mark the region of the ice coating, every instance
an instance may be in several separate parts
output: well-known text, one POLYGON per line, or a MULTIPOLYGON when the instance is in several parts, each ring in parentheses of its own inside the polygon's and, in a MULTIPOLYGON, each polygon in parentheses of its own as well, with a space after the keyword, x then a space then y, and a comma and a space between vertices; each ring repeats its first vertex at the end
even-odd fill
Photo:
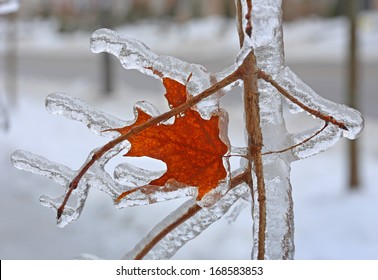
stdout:
MULTIPOLYGON (((264 157, 264 176, 267 202, 266 207, 266 230, 265 259, 292 259, 294 254, 294 242, 293 203, 291 195, 290 172, 290 163, 285 160, 285 155, 275 154, 264 157)), ((245 41, 253 47, 256 57, 257 66, 274 76, 284 64, 281 7, 281 1, 256 1, 252 2, 252 38, 245 37, 245 41)), ((259 90, 260 114, 264 145, 265 150, 275 150, 279 147, 290 145, 291 140, 286 129, 280 95, 270 84, 260 80, 258 84, 259 90)), ((258 251, 259 213, 259 202, 255 183, 252 210, 253 222, 253 239, 252 258, 256 260, 258 251)), ((243 11, 247 11, 247 2, 242 0, 243 11)), ((246 23, 244 19, 244 29, 246 23)))
POLYGON ((146 74, 150 74, 151 71, 147 69, 152 65, 154 60, 156 60, 158 56, 151 51, 148 47, 141 42, 137 40, 130 38, 123 38, 118 34, 108 29, 99 29, 93 33, 90 41, 91 47, 92 52, 96 53, 105 52, 105 51, 114 55, 119 58, 122 65, 127 69, 135 69, 140 71, 146 74))
MULTIPOLYGON (((243 184, 230 191, 211 207, 207 208, 202 208, 193 216, 168 233, 145 257, 144 259, 169 259, 182 247, 188 242, 196 237, 212 224, 224 216, 232 205, 240 199, 244 194, 248 192, 249 188, 246 184, 243 184)), ((154 227, 152 231, 131 251, 124 256, 123 259, 134 259, 140 252, 156 235, 160 233, 162 229, 166 227, 180 217, 197 203, 192 199, 186 202, 168 216, 162 221, 154 227)))
MULTIPOLYGON (((130 38, 124 37, 114 31, 107 29, 99 29, 92 34, 91 41, 91 48, 94 53, 107 52, 117 57, 125 69, 134 69, 140 71, 141 73, 149 75, 159 79, 163 77, 168 77, 177 81, 187 86, 187 90, 189 94, 195 96, 212 85, 212 77, 202 65, 188 63, 171 56, 157 55, 149 48, 140 41, 130 38)), ((214 111, 219 108, 219 96, 214 95, 198 103, 196 107, 203 118, 209 119, 214 111)))
POLYGON ((348 130, 342 130, 343 137, 354 139, 360 135, 364 124, 362 116, 359 112, 345 105, 335 103, 325 99, 318 95, 295 74, 288 66, 282 67, 275 80, 281 84, 285 88, 298 100, 321 113, 321 114, 331 116, 335 119, 343 122, 347 129, 348 130))
MULTIPOLYGON (((125 148, 125 143, 121 143, 113 148, 90 169, 78 186, 72 193, 72 198, 68 206, 65 210, 61 218, 57 221, 59 227, 63 227, 72 222, 78 219, 85 204, 90 186, 91 187, 96 187, 106 192, 115 200, 119 194, 125 191, 125 187, 118 184, 112 180, 108 173, 105 172, 104 167, 109 160, 125 148)), ((14 166, 19 169, 27 171, 50 178, 52 180, 67 189, 69 185, 76 173, 75 171, 61 164, 52 162, 45 158, 31 153, 30 152, 18 150, 12 154, 11 160, 14 166)), ((54 209, 55 213, 57 209, 61 204, 65 196, 63 195, 57 198, 53 198, 46 196, 41 196, 41 203, 45 206, 54 209)), ((91 153, 88 158, 92 157, 91 153)))
POLYGON ((144 169, 134 165, 130 163, 124 163, 117 166, 114 171, 114 177, 118 182, 131 183, 135 185, 136 186, 141 186, 146 185, 153 180, 158 178, 163 175, 166 171, 153 171, 144 169))
MULTIPOLYGON (((53 93, 48 96, 45 101, 46 110, 52 114, 61 115, 72 120, 79 121, 83 123, 93 132, 97 134, 101 134, 109 135, 109 133, 103 133, 104 130, 116 127, 121 127, 125 125, 125 122, 119 119, 98 110, 94 109, 84 102, 78 98, 72 97, 63 93, 53 93)), ((117 133, 112 133, 114 138, 117 133)))

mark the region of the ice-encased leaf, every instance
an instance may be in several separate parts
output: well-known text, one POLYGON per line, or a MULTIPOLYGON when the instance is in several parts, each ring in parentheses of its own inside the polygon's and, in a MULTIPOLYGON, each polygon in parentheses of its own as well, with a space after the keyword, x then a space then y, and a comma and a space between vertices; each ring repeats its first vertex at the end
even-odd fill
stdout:
MULTIPOLYGON (((81 181, 78 187, 73 192, 70 202, 62 216, 58 222, 59 226, 64 226, 71 222, 75 221, 80 215, 86 199, 89 188, 94 187, 99 189, 110 195, 118 208, 143 205, 159 202, 186 196, 195 196, 197 192, 196 188, 190 187, 184 187, 182 184, 178 185, 174 180, 170 180, 165 186, 159 187, 153 187, 154 192, 147 193, 138 191, 120 201, 116 200, 122 193, 135 187, 142 183, 147 184, 151 181, 153 177, 165 172, 155 172, 138 168, 125 164, 118 165, 115 169, 114 178, 105 171, 105 166, 107 162, 121 151, 130 149, 130 142, 124 141, 109 151, 93 165, 81 181)), ((55 93, 49 95, 46 100, 46 108, 50 113, 64 116, 69 119, 79 121, 83 123, 93 132, 100 135, 113 138, 117 137, 118 132, 113 132, 108 130, 115 127, 119 127, 135 122, 121 120, 103 112, 95 109, 81 100, 61 93, 55 93)), ((17 151, 12 157, 13 164, 18 168, 48 177, 61 185, 67 190, 70 183, 75 176, 77 172, 57 163, 51 162, 43 158, 27 152, 17 151)), ((158 110, 151 104, 144 101, 136 103, 134 107, 135 115, 140 110, 152 116, 156 116, 160 114, 158 110)), ((64 199, 64 195, 57 198, 51 198, 44 195, 41 199, 42 204, 55 210, 60 206, 64 199)), ((94 150, 88 157, 86 162, 91 160, 96 150, 94 150)))

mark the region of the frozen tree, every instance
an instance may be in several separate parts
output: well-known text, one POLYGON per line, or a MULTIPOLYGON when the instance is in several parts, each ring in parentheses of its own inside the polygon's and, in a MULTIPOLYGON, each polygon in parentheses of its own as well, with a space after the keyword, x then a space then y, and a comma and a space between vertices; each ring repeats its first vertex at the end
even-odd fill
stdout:
POLYGON ((157 225, 133 250, 125 255, 124 259, 168 259, 185 244, 197 236, 226 213, 230 207, 242 198, 252 201, 253 237, 252 259, 292 259, 294 255, 294 242, 293 203, 291 195, 290 174, 290 163, 313 155, 332 147, 342 136, 353 140, 363 128, 363 119, 357 111, 321 98, 303 82, 284 64, 283 41, 280 0, 236 0, 237 24, 241 48, 234 64, 216 73, 210 73, 201 65, 191 64, 169 56, 160 56, 151 51, 147 46, 135 39, 124 37, 108 29, 97 30, 91 37, 91 48, 94 53, 106 52, 115 55, 126 69, 133 69, 162 80, 167 92, 165 96, 172 109, 162 114, 150 103, 140 102, 134 105, 135 119, 131 121, 124 121, 90 107, 82 101, 61 93, 52 94, 45 100, 48 112, 83 122, 95 133, 112 139, 109 143, 93 151, 81 168, 77 171, 25 151, 16 151, 11 158, 16 167, 48 177, 64 187, 66 193, 57 198, 41 197, 41 203, 57 211, 58 226, 64 226, 80 217, 90 187, 95 187, 110 195, 118 208, 150 204, 186 196, 192 197, 157 225), (227 137, 227 112, 220 107, 219 100, 234 87, 241 87, 244 99, 246 147, 234 147, 227 137), (164 160, 168 168, 159 172, 147 170, 128 164, 121 164, 115 168, 113 176, 103 168, 113 157, 125 150, 127 156, 140 156, 140 150, 145 150, 145 155, 164 160), (319 120, 318 126, 293 135, 287 132, 283 115, 283 102, 287 102, 292 114, 305 111, 319 120), (231 171, 229 163, 229 157, 240 157, 240 166, 231 171), (173 151, 170 156, 166 157, 167 151, 173 151), (165 122, 173 118, 173 124, 165 122))

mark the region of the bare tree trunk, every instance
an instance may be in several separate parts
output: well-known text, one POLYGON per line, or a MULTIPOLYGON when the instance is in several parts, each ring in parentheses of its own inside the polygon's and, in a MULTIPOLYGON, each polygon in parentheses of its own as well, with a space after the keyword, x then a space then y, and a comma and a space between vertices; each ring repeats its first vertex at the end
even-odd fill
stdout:
MULTIPOLYGON (((358 9, 359 1, 353 0, 348 0, 347 5, 347 15, 349 19, 350 26, 349 35, 350 36, 349 41, 348 69, 348 104, 350 107, 358 109, 358 104, 357 100, 358 92, 358 72, 357 41, 356 18, 358 9)), ((358 154, 358 144, 357 139, 353 141, 349 141, 349 185, 351 189, 358 188, 360 183, 359 177, 358 154)))

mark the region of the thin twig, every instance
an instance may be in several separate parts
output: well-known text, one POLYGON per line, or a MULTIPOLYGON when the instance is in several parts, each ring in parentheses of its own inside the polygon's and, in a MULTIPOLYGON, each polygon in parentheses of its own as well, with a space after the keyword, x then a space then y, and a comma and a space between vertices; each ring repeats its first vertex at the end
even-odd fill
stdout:
POLYGON ((287 148, 281 150, 273 151, 269 151, 262 154, 263 155, 267 155, 274 154, 283 153, 285 152, 293 149, 304 144, 312 139, 321 133, 327 127, 329 123, 327 122, 325 122, 324 126, 314 134, 302 141, 301 142, 287 148))
POLYGON ((243 28, 242 11, 242 7, 241 0, 235 0, 236 10, 237 28, 239 39, 240 48, 242 48, 244 41, 244 32, 243 28))

